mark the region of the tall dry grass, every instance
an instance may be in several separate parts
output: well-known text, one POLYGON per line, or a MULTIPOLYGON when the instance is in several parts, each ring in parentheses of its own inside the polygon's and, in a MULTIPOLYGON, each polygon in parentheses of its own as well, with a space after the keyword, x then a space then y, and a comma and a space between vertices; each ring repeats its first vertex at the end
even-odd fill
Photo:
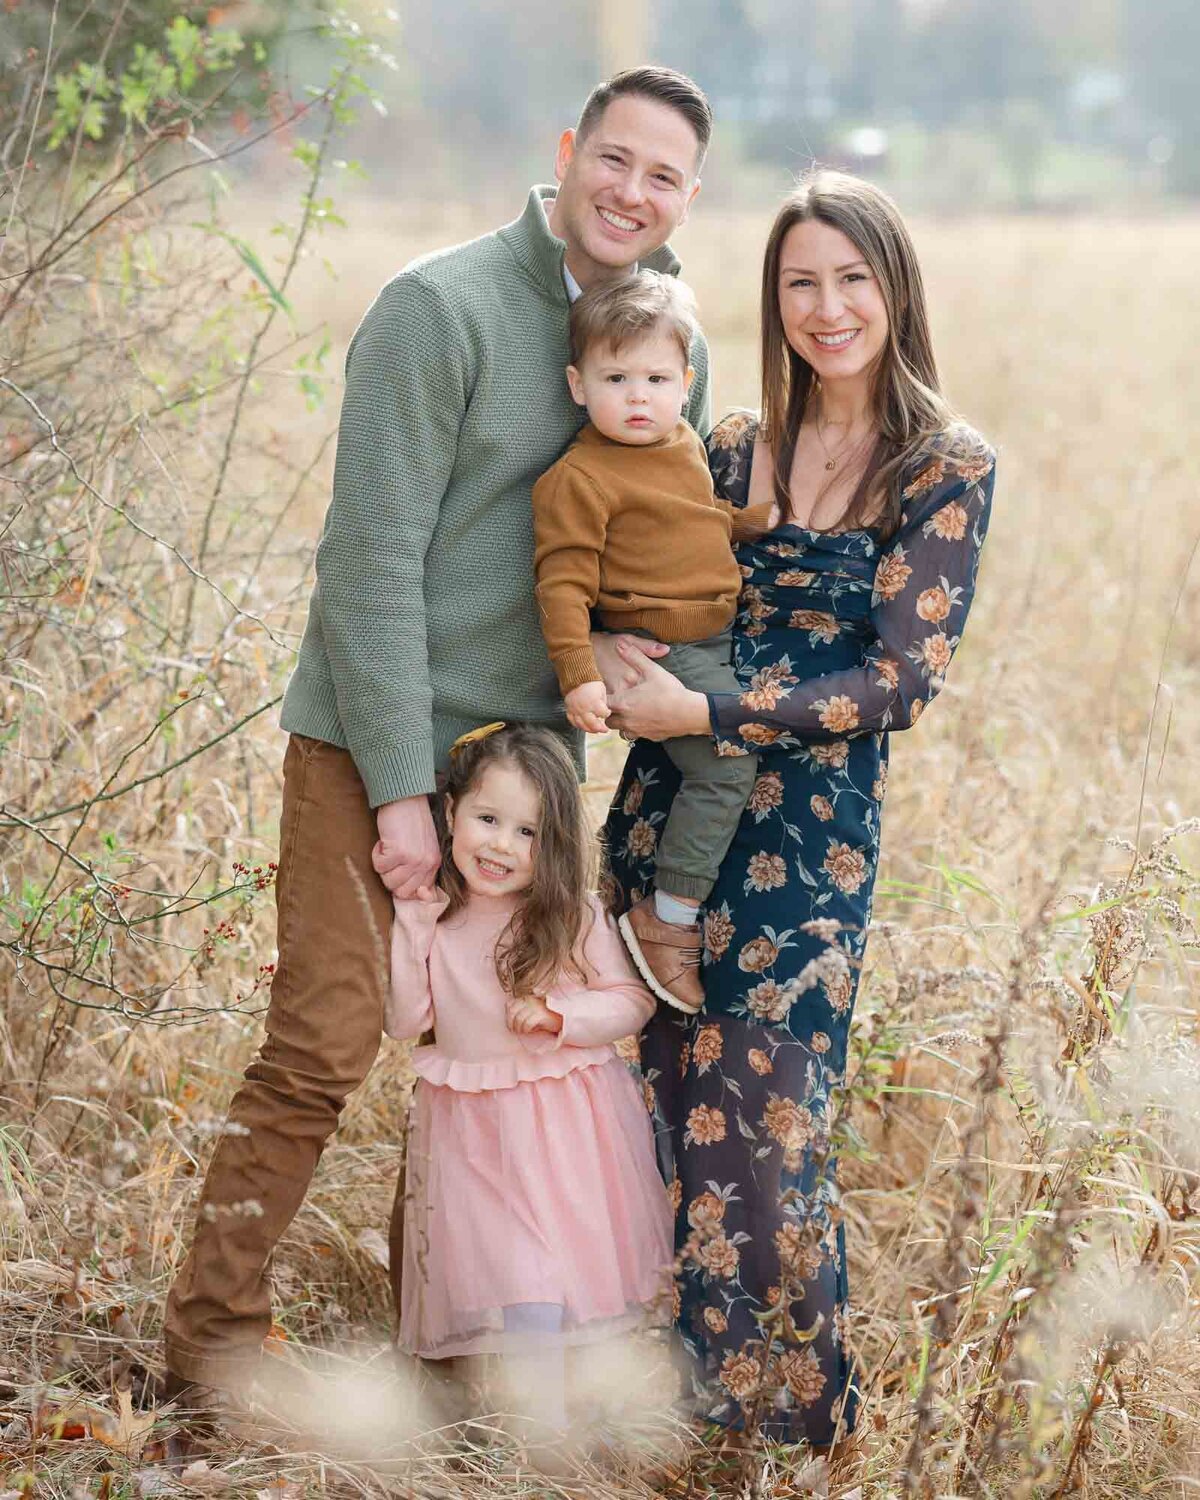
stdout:
MULTIPOLYGON (((1188 325, 1200 224, 1180 220, 974 221, 917 224, 949 393, 1001 449, 999 491, 975 615, 938 710, 895 741, 876 919, 858 1004, 843 1172, 868 1495, 1184 1495, 1200 1488, 1197 1169, 1200 1099, 1195 943, 1197 814, 1197 572, 1188 575, 1200 517, 1190 419, 1200 396, 1188 325)), ((189 1209, 213 1132, 256 1040, 273 940, 269 891, 282 745, 271 714, 302 622, 311 552, 328 488, 336 381, 325 409, 309 410, 298 384, 302 331, 327 319, 336 363, 373 289, 412 254, 486 227, 499 213, 389 200, 382 192, 344 207, 349 229, 324 247, 340 279, 299 257, 286 286, 293 323, 213 237, 127 217, 45 285, 14 326, 4 396, 4 721, 0 907, 5 975, 0 1247, 0 1486, 27 1493, 150 1492, 178 1485, 148 1463, 159 1431, 119 1415, 122 1386, 141 1403, 155 1369, 162 1298, 186 1246, 189 1209)), ((326 1439, 298 1396, 284 1403, 294 1431, 242 1431, 191 1486, 297 1495, 310 1485, 422 1495, 538 1493, 506 1449, 393 1451, 404 1405, 382 1352, 389 1316, 382 1243, 408 1082, 404 1049, 391 1044, 347 1113, 275 1263, 279 1350, 327 1350, 332 1383, 367 1420, 326 1439)), ((769 217, 706 216, 701 202, 679 241, 714 346, 717 409, 754 402, 755 268, 769 217)), ((689 1493, 787 1493, 793 1456, 767 1451, 739 1467, 659 1429, 660 1462, 612 1461, 592 1481, 602 1494, 689 1493)), ((233 204, 228 228, 273 256, 262 183, 233 204)), ((619 764, 619 745, 598 745, 590 794, 598 817, 619 764)))

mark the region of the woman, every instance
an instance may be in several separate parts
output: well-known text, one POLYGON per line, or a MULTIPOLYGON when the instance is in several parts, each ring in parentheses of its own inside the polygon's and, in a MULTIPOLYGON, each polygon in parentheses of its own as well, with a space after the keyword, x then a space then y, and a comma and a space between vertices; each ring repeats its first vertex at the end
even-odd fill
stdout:
POLYGON ((911 727, 942 685, 970 606, 992 493, 994 454, 955 417, 940 394, 920 273, 910 238, 891 200, 868 183, 838 173, 814 172, 782 206, 769 236, 762 275, 762 419, 738 413, 719 423, 707 446, 717 492, 739 506, 774 500, 769 532, 737 549, 744 581, 734 635, 741 694, 696 694, 621 642, 625 686, 613 683, 621 728, 637 737, 606 825, 615 905, 631 905, 653 886, 656 836, 679 778, 654 741, 677 734, 713 734, 724 753, 758 755, 758 780, 704 916, 706 1012, 692 1018, 661 1008, 644 1037, 643 1058, 666 1174, 674 1189, 682 1260, 680 1330, 692 1356, 697 1412, 729 1427, 756 1426, 769 1438, 828 1446, 854 1428, 856 1395, 846 1336, 847 1276, 833 1169, 836 1107, 875 877, 889 732, 911 727))

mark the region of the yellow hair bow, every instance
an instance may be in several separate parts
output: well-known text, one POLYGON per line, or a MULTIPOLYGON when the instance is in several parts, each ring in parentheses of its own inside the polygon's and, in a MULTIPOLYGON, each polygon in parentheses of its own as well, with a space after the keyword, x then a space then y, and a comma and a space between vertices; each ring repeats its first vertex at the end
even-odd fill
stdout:
POLYGON ((467 732, 457 738, 450 747, 449 754, 452 758, 469 745, 482 740, 507 727, 506 721, 496 721, 467 732))

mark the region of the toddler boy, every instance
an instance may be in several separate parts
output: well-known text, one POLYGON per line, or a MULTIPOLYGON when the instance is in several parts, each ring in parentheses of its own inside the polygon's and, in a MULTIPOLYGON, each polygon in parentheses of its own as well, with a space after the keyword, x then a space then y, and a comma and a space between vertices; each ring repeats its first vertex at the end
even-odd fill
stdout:
MULTIPOLYGON (((660 663, 688 688, 702 693, 741 691, 731 664, 731 630, 741 579, 730 541, 762 532, 770 505, 740 511, 715 497, 702 441, 680 415, 693 373, 687 362, 696 322, 692 294, 674 278, 646 270, 584 292, 571 309, 569 387, 590 419, 566 453, 533 487, 536 589, 543 631, 572 725, 592 733, 603 732, 610 709, 590 641, 593 609, 604 629, 649 635, 672 648, 660 663)), ((666 740, 663 746, 683 778, 658 844, 656 891, 620 918, 620 928, 639 970, 656 995, 689 1014, 703 1006, 698 906, 709 895, 756 778, 756 758, 718 756, 712 738, 698 735, 666 740)))

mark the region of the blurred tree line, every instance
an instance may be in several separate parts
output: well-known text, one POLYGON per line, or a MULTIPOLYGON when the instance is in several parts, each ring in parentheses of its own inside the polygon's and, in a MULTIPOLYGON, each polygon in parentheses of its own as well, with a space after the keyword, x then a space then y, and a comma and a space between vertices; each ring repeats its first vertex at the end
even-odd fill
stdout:
MULTIPOLYGON (((547 144, 571 120, 594 80, 617 67, 648 57, 685 69, 702 83, 714 101, 720 129, 716 162, 730 179, 758 168, 777 177, 816 158, 858 168, 947 202, 1061 203, 1158 194, 1200 194, 1200 5, 1194 0, 906 0, 522 0, 344 0, 339 8, 350 24, 369 19, 393 37, 399 73, 375 79, 389 112, 363 129, 355 148, 375 164, 402 171, 411 189, 428 189, 467 170, 505 193, 546 172, 547 144)), ((320 73, 332 0, 242 0, 195 6, 164 0, 0 0, 0 73, 22 53, 44 48, 53 26, 56 63, 99 65, 111 79, 147 63, 173 16, 237 31, 248 50, 220 102, 257 109, 275 86, 295 89, 320 73), (114 56, 108 39, 118 9, 123 56, 114 56)), ((94 92, 85 101, 94 112, 112 106, 94 92)))
MULTIPOLYGON (((1200 6, 1193 0, 928 0, 620 0, 626 29, 656 58, 695 75, 715 102, 724 151, 732 142, 743 161, 793 169, 812 156, 867 167, 914 176, 953 174, 948 186, 972 197, 991 170, 999 196, 1028 203, 1059 194, 1096 199, 1112 188, 1200 194, 1200 6)), ((618 0, 525 0, 519 8, 498 0, 399 0, 405 129, 441 157, 448 142, 502 165, 535 144, 544 155, 546 134, 569 122, 595 77, 633 58, 604 55, 602 14, 618 0)))

